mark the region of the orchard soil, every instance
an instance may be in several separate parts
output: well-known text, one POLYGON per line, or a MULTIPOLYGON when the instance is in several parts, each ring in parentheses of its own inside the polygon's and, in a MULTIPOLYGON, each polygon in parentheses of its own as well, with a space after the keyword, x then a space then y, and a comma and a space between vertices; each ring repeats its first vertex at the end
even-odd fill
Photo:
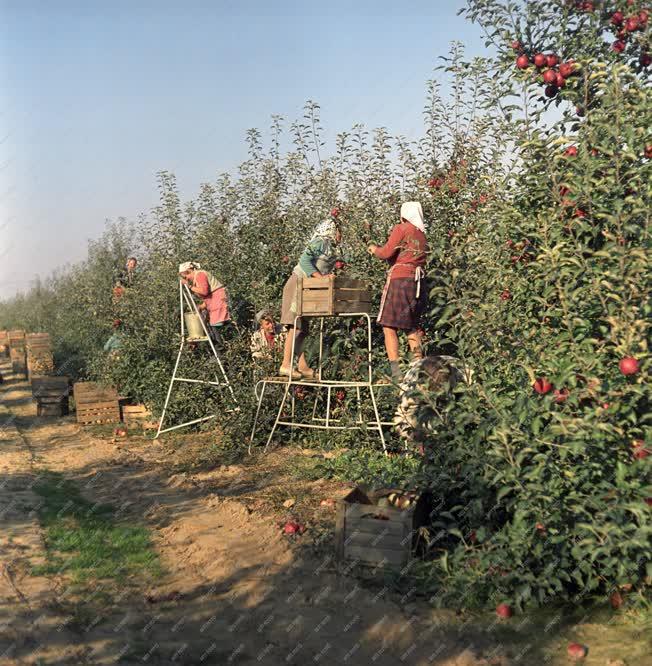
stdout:
POLYGON ((339 571, 332 559, 335 511, 330 501, 346 493, 351 486, 302 473, 324 456, 318 451, 286 447, 234 461, 224 458, 198 467, 193 463, 215 444, 216 433, 185 435, 155 442, 143 434, 117 439, 110 428, 80 429, 72 416, 59 419, 37 418, 27 382, 12 379, 8 363, 3 364, 0 442, 0 664, 243 664, 398 664, 464 666, 523 664, 567 664, 566 645, 573 640, 590 646, 586 664, 643 666, 648 655, 643 632, 634 619, 604 611, 601 616, 555 610, 498 620, 494 614, 432 609, 416 590, 380 577, 359 577, 339 571), (113 505, 117 521, 147 528, 162 568, 159 575, 73 580, 68 572, 41 574, 38 567, 47 561, 47 544, 34 482, 48 470, 75 484, 87 502, 113 505), (283 537, 279 525, 291 517, 307 526, 302 536, 283 537))

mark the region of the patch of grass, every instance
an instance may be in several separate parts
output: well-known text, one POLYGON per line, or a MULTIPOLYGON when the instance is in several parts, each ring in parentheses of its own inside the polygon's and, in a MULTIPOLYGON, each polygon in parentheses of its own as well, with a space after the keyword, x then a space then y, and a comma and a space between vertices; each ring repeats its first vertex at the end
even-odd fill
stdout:
POLYGON ((39 513, 39 520, 44 530, 47 554, 45 564, 34 567, 33 573, 43 575, 64 572, 71 576, 73 582, 81 583, 93 580, 108 579, 120 580, 123 584, 131 578, 155 578, 163 573, 157 553, 153 549, 148 529, 117 520, 113 506, 92 503, 83 498, 77 486, 58 473, 46 472, 40 475, 40 479, 33 489, 43 500, 39 513))

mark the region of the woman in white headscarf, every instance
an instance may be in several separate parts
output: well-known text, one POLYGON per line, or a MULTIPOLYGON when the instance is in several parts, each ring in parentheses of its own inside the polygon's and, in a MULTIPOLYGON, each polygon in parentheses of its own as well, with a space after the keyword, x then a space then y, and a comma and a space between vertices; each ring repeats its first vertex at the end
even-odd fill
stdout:
MULTIPOLYGON (((335 249, 341 240, 341 231, 337 223, 336 216, 332 216, 318 224, 291 275, 284 286, 283 293, 281 315, 281 322, 289 331, 293 329, 298 307, 297 299, 299 280, 308 277, 323 277, 332 275, 337 258, 335 249)), ((297 370, 293 370, 292 375, 293 379, 307 378, 312 379, 315 375, 314 371, 308 366, 303 350, 303 345, 308 329, 308 322, 300 318, 296 321, 295 344, 295 353, 298 357, 297 370)), ((292 335, 288 334, 285 341, 283 361, 278 373, 283 376, 290 376, 292 348, 292 335)))
POLYGON ((401 222, 394 226, 385 245, 380 247, 372 243, 368 248, 369 253, 390 263, 377 321, 383 326, 385 344, 393 380, 398 382, 402 378, 399 363, 399 349, 398 330, 407 331, 408 344, 415 359, 422 358, 420 320, 426 305, 427 296, 425 286, 425 267, 428 249, 422 208, 420 202, 405 202, 401 208, 401 222))

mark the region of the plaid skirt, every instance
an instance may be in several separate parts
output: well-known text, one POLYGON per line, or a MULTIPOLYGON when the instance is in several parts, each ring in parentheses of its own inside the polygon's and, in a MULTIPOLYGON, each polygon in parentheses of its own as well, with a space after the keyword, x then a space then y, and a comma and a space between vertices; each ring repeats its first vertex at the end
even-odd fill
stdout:
POLYGON ((419 297, 417 299, 417 282, 412 278, 391 278, 384 297, 384 304, 377 320, 382 326, 411 331, 420 327, 420 320, 426 306, 427 298, 425 280, 422 280, 419 297))

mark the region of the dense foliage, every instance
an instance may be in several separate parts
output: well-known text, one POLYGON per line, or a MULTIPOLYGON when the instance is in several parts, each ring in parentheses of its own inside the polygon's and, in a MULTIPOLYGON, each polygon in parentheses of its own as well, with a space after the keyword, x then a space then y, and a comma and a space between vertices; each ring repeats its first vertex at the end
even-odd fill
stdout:
MULTIPOLYGON (((339 135, 334 152, 326 156, 321 134, 319 105, 308 101, 303 119, 290 125, 293 150, 281 155, 282 119, 274 116, 267 149, 258 131, 248 133, 249 157, 235 178, 225 175, 183 204, 172 174, 160 173, 161 205, 134 225, 116 224, 90 248, 88 260, 0 307, 0 326, 51 331, 63 369, 118 384, 122 391, 160 410, 178 344, 177 263, 196 259, 228 285, 238 331, 224 356, 242 409, 234 417, 221 397, 198 388, 186 391, 173 401, 173 416, 201 415, 213 404, 222 411, 221 430, 241 447, 252 417, 253 379, 247 340, 254 312, 265 306, 279 310, 282 287, 312 227, 335 206, 344 227, 343 257, 349 274, 370 280, 378 298, 384 278, 383 267, 364 252, 368 241, 383 241, 404 199, 422 200, 430 226, 430 310, 425 325, 429 352, 455 353, 474 372, 472 384, 458 386, 453 395, 425 395, 422 419, 431 432, 415 480, 433 491, 436 500, 430 560, 412 570, 439 603, 477 604, 507 599, 519 605, 608 593, 614 586, 631 585, 642 593, 650 581, 649 372, 649 221, 652 155, 647 13, 640 1, 591 2, 470 0, 465 14, 482 25, 496 57, 466 62, 458 44, 444 61, 447 95, 432 81, 427 88, 424 138, 413 144, 380 128, 370 133, 361 125, 339 135), (114 272, 133 253, 141 260, 135 284, 117 301, 110 292, 114 272), (101 350, 116 317, 123 322, 123 349, 111 358, 101 350)), ((354 373, 362 337, 355 321, 329 334, 329 369, 354 373)), ((206 371, 206 355, 190 350, 184 360, 188 373, 206 371)), ((390 478, 404 470, 406 482, 415 482, 414 465, 394 465, 390 478)), ((377 361, 384 360, 379 331, 375 331, 377 361)), ((351 465, 369 465, 351 453, 351 465)))

